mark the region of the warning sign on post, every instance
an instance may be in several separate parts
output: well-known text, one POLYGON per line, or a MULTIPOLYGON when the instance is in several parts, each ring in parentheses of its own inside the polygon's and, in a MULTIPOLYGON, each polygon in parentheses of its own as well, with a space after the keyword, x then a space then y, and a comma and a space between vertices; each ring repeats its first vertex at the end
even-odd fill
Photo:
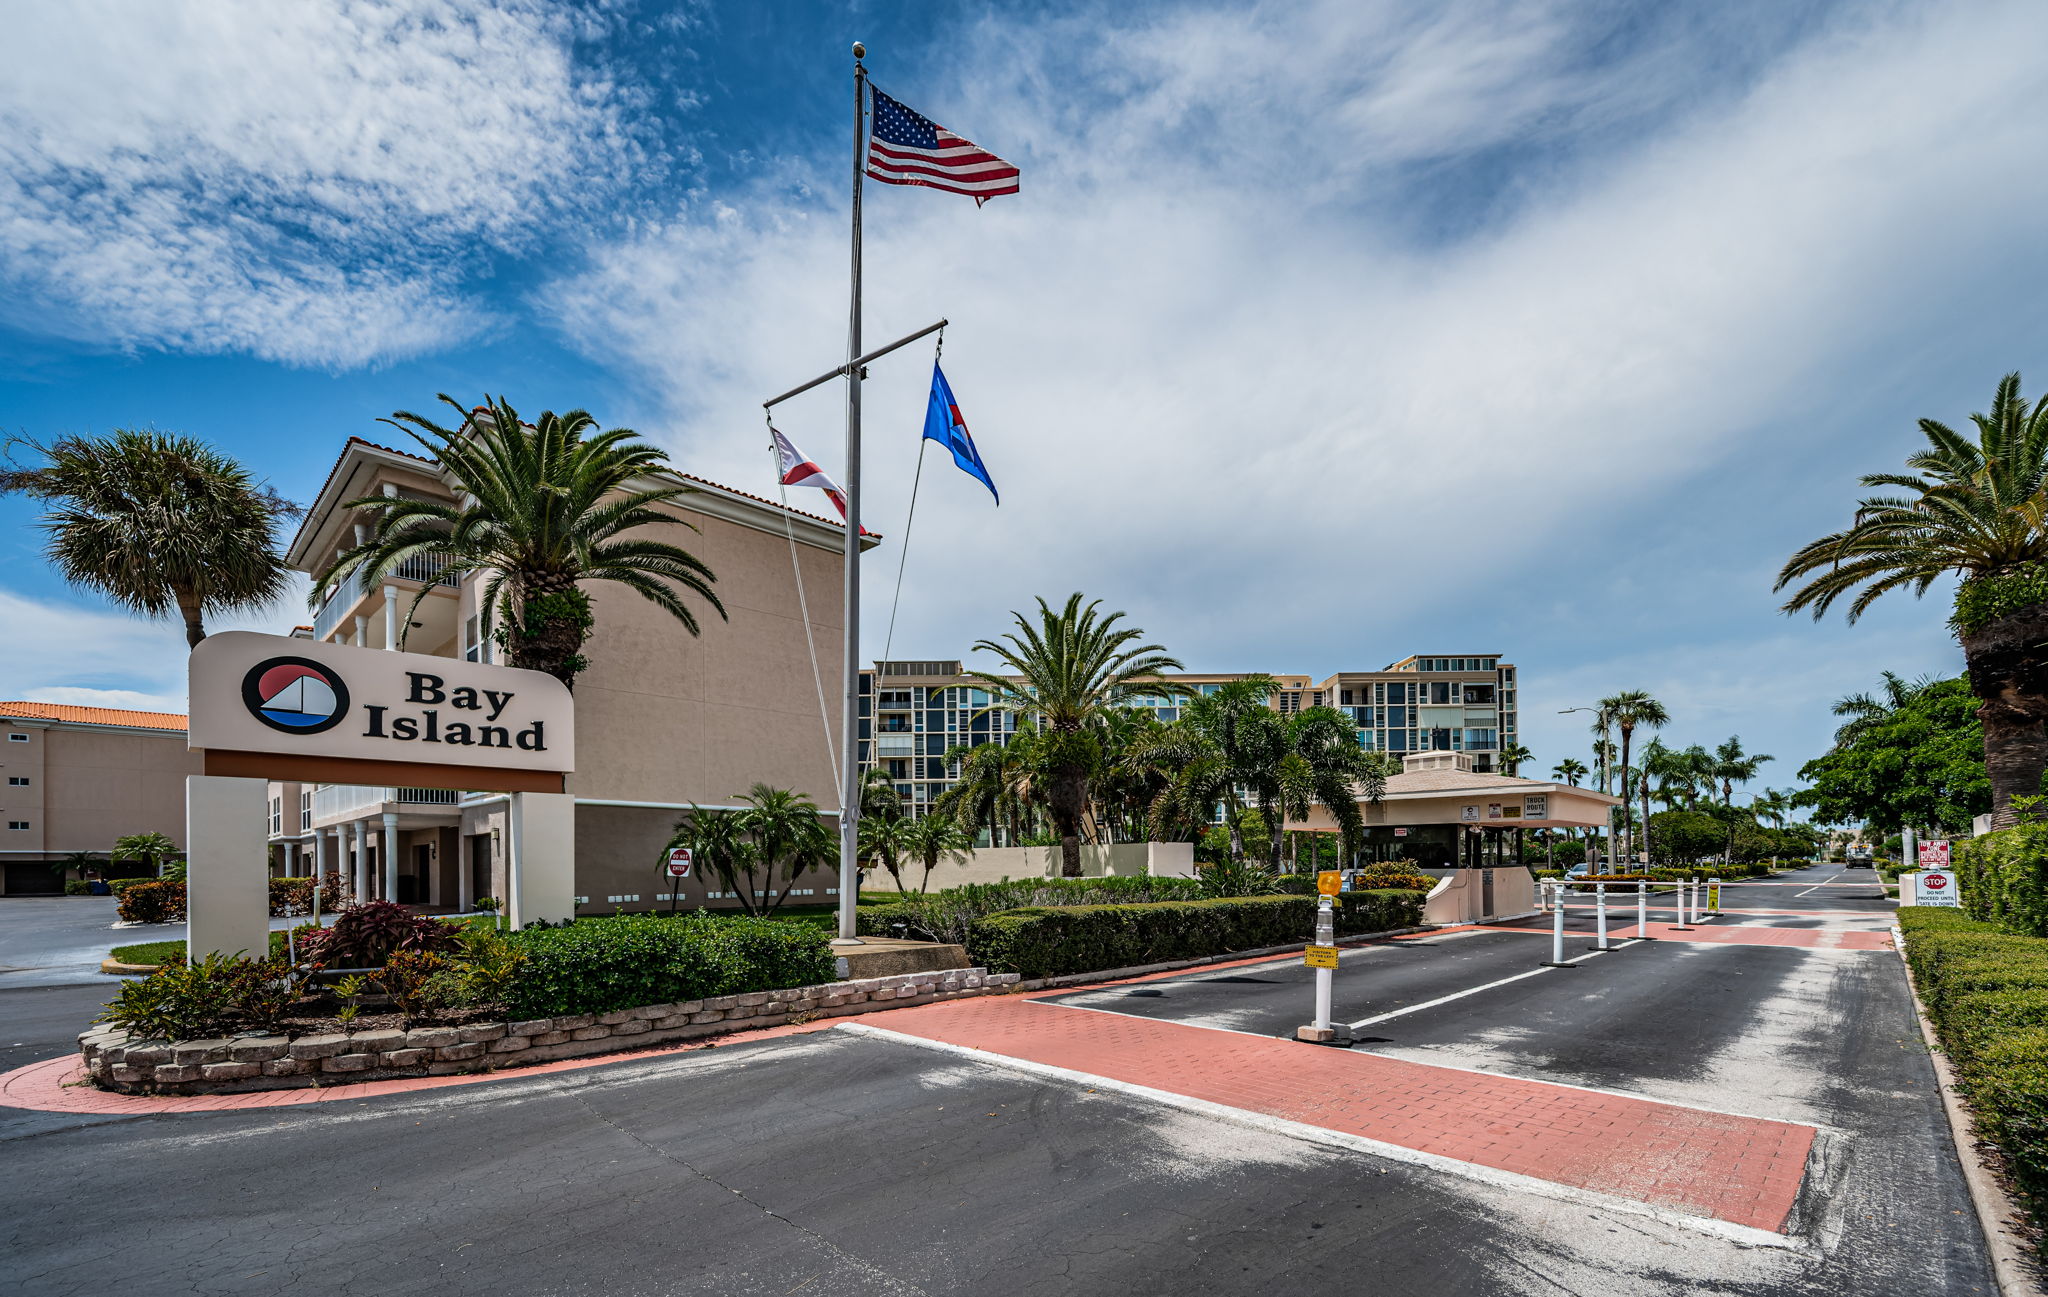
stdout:
POLYGON ((1930 840, 1919 844, 1917 862, 1922 869, 1947 870, 1951 864, 1951 843, 1946 840, 1930 840))
POLYGON ((690 848, 679 847, 670 849, 667 855, 665 867, 666 875, 673 878, 688 878, 691 873, 693 862, 692 852, 690 848))
POLYGON ((1951 871, 1944 869, 1926 869, 1913 875, 1913 904, 1924 906, 1940 906, 1957 907, 1960 903, 1954 876, 1951 871))
POLYGON ((1338 967, 1338 948, 1331 946, 1309 945, 1304 952, 1304 964, 1309 967, 1334 969, 1338 967))

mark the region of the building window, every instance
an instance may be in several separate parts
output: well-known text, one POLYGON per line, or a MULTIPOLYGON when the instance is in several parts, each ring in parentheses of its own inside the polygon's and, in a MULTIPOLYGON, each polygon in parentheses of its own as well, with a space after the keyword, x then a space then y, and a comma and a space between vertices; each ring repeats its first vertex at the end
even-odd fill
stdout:
POLYGON ((300 801, 300 830, 304 831, 311 828, 313 816, 313 794, 309 791, 302 791, 300 801))
POLYGON ((30 785, 30 777, 22 776, 11 776, 8 780, 9 786, 22 787, 26 787, 30 785))
POLYGON ((9 821, 8 826, 10 830, 23 831, 29 830, 31 826, 29 821, 9 821))
POLYGON ((29 742, 29 736, 21 733, 11 733, 7 736, 11 742, 29 742))

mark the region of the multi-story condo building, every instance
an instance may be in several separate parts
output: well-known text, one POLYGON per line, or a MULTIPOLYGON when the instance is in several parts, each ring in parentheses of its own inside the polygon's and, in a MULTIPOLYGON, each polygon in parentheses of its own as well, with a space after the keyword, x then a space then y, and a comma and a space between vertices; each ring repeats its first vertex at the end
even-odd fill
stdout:
MULTIPOLYGON (((1320 706, 1334 707, 1352 716, 1361 747, 1402 756, 1416 751, 1464 752, 1476 772, 1498 772, 1500 751, 1517 738, 1516 668, 1495 654, 1410 655, 1379 671, 1339 672, 1319 682, 1307 675, 1271 673, 1277 685, 1268 705, 1285 714, 1320 706)), ((949 748, 1006 740, 1016 729, 1017 717, 987 712, 989 694, 973 682, 960 660, 891 660, 876 663, 862 678, 861 761, 886 772, 908 805, 921 814, 959 777, 958 763, 944 760, 949 748)), ((1169 678, 1191 693, 1209 693, 1252 673, 1184 673, 1169 678)), ((1178 720, 1185 695, 1160 695, 1133 701, 1163 722, 1178 720)))
MULTIPOLYGON (((699 479, 681 477, 694 493, 660 510, 675 517, 674 540, 708 564, 728 617, 700 607, 701 636, 691 637, 666 613, 630 590, 604 583, 588 586, 596 621, 585 653, 590 665, 576 680, 577 764, 566 789, 576 797, 576 892, 594 909, 665 907, 677 892, 683 905, 734 903, 714 879, 692 878, 676 888, 659 875, 661 850, 680 814, 692 806, 729 807, 756 782, 805 793, 827 813, 836 813, 837 707, 819 707, 795 573, 800 567, 812 641, 828 651, 841 637, 841 525, 699 479)), ((274 783, 269 793, 274 868, 342 875, 359 896, 467 910, 479 896, 506 897, 507 798, 441 790, 274 783)), ((347 581, 321 604, 306 637, 480 662, 499 659, 478 621, 478 580, 448 578, 433 561, 414 560, 374 588, 347 581)), ((405 494, 453 501, 454 492, 431 461, 351 438, 286 553, 292 567, 315 574, 368 534, 369 520, 345 502, 367 496, 405 494)), ((836 894, 837 880, 822 873, 799 880, 796 896, 821 903, 836 894)))

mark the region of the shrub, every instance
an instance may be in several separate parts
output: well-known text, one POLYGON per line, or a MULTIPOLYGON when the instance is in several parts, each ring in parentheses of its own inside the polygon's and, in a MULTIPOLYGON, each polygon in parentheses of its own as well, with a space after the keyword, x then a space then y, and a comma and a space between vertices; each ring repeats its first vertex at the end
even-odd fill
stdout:
POLYGON ((285 962, 213 954, 194 966, 180 960, 166 963, 152 974, 124 982, 119 993, 98 1018, 139 1037, 170 1040, 216 1037, 247 1028, 273 1030, 300 993, 300 981, 285 962))
POLYGON ((2038 937, 2048 936, 2048 824, 2028 823, 1955 843, 1955 864, 1963 907, 1974 918, 1991 921, 2008 930, 2038 937))
POLYGON ((1280 878, 1264 866, 1247 861, 1226 860, 1200 867, 1197 877, 1203 899, 1278 895, 1282 890, 1280 878))
POLYGON ((516 1017, 531 1018, 605 1012, 634 1007, 817 984, 835 977, 835 963, 824 932, 810 925, 697 911, 684 916, 628 915, 521 931, 506 938, 526 960, 509 979, 508 1009, 516 1017))
POLYGON ((72 896, 91 895, 90 884, 87 880, 66 880, 63 884, 63 895, 72 896))
POLYGON ((1022 907, 1148 903, 1157 901, 1205 899, 1204 883, 1195 878, 1133 876, 1080 879, 1039 879, 965 885, 926 895, 899 893, 867 893, 857 914, 861 935, 895 935, 898 926, 915 938, 965 945, 974 922, 988 915, 1022 907))
POLYGON ((180 921, 186 918, 186 884, 181 880, 148 880, 121 890, 118 910, 124 921, 142 923, 160 923, 180 921))
POLYGON ((128 889, 135 886, 154 883, 160 881, 153 876, 143 877, 117 878, 108 880, 109 889, 117 896, 121 896, 128 889))
POLYGON ((414 915, 402 906, 388 901, 371 901, 338 910, 332 927, 305 932, 300 949, 302 958, 333 968, 366 968, 382 966, 397 951, 432 953, 454 950, 458 944, 456 929, 434 918, 414 915))
POLYGON ((1898 915, 1907 936, 1906 953, 1923 1004, 1975 1114, 1977 1134, 2002 1153, 2038 1228, 2048 1225, 2048 939, 2013 934, 1952 908, 1902 907, 1898 915))
POLYGON ((271 915, 283 917, 310 914, 312 906, 312 888, 314 880, 310 877, 274 877, 269 880, 269 911, 271 915))
MULTIPOLYGON (((1274 896, 1131 905, 1036 907, 995 914, 975 924, 967 942, 973 964, 1035 978, 1127 967, 1307 941, 1313 934, 1317 902, 1308 897, 1274 896)), ((1420 921, 1423 894, 1407 890, 1349 893, 1339 898, 1335 926, 1340 936, 1410 927, 1420 921)))

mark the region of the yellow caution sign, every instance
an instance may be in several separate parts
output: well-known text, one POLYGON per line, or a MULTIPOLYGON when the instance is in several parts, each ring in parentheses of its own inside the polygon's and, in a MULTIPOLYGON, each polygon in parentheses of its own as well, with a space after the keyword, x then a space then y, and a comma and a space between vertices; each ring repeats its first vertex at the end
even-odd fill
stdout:
POLYGON ((1317 874, 1316 882, 1318 891, 1321 895, 1336 897, 1342 892, 1342 874, 1338 871, 1322 871, 1317 874))
POLYGON ((1334 969, 1338 967, 1338 949, 1333 946, 1310 945, 1304 949, 1304 964, 1309 967, 1334 969))

